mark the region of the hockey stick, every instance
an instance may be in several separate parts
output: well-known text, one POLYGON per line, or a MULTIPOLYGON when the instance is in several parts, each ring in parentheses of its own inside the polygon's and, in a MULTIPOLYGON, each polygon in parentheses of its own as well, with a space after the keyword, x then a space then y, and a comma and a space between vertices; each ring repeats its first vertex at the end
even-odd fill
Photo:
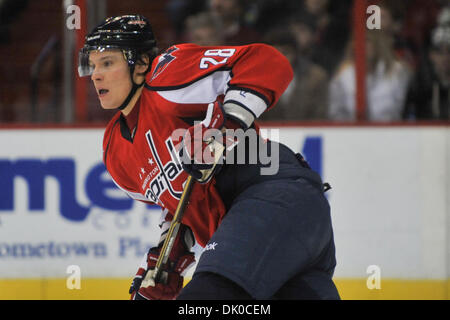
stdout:
POLYGON ((149 271, 142 282, 141 287, 154 286, 161 281, 162 268, 167 262, 178 232, 185 209, 190 197, 191 192, 194 185, 195 180, 189 175, 184 189, 169 228, 167 235, 165 239, 158 258, 156 265, 154 269, 149 271))
MULTIPOLYGON (((164 274, 162 271, 162 267, 166 265, 180 227, 181 221, 195 181, 193 177, 189 174, 184 189, 172 220, 170 226, 159 255, 155 268, 147 272, 146 276, 142 282, 141 287, 155 286, 158 282, 166 282, 161 278, 164 274)), ((209 143, 210 148, 214 151, 215 156, 213 170, 221 158, 224 150, 224 145, 214 140, 209 143)))

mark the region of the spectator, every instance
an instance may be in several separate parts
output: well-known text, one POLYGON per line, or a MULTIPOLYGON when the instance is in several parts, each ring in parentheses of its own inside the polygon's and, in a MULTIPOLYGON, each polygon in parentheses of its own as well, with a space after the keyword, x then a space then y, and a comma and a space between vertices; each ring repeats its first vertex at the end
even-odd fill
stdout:
POLYGON ((329 74, 333 74, 336 67, 341 59, 345 48, 345 44, 348 40, 350 22, 351 22, 350 16, 352 1, 350 0, 331 1, 327 0, 304 0, 302 9, 297 14, 297 23, 303 21, 303 25, 314 28, 312 45, 309 57, 315 63, 323 67, 329 74), (308 22, 312 19, 308 17, 312 17, 314 23, 308 22))
POLYGON ((435 28, 432 34, 431 42, 432 46, 430 47, 428 52, 424 57, 408 94, 408 99, 405 111, 405 117, 409 119, 433 119, 450 120, 450 52, 450 23, 435 28))
POLYGON ((299 53, 309 58, 313 57, 316 43, 316 34, 317 24, 316 20, 314 16, 304 11, 301 11, 297 13, 290 19, 289 28, 291 32, 295 37, 299 53))
MULTIPOLYGON (((424 52, 429 45, 429 35, 431 31, 436 25, 436 20, 443 3, 449 0, 411 0, 407 2, 403 26, 401 33, 403 38, 407 41, 408 45, 411 49, 414 56, 414 60, 416 64, 425 53, 424 52)), ((398 3, 403 1, 394 1, 398 3)))
MULTIPOLYGON (((366 81, 367 92, 366 101, 366 119, 372 121, 396 121, 401 119, 410 77, 410 71, 408 66, 396 57, 394 53, 392 37, 381 30, 368 30, 366 41, 366 68, 367 72, 366 81)), ((355 99, 356 84, 355 77, 355 68, 352 50, 353 46, 351 41, 347 49, 347 55, 330 83, 329 104, 329 116, 331 120, 350 121, 356 120, 355 99)))
POLYGON ((186 28, 187 42, 194 43, 203 46, 208 46, 223 45, 224 41, 223 33, 220 27, 217 22, 211 14, 207 12, 202 12, 195 15, 189 16, 186 20, 186 28))
POLYGON ((437 24, 441 26, 448 25, 450 25, 450 4, 445 7, 443 7, 438 16, 437 20, 437 24))
POLYGON ((380 9, 380 14, 381 30, 389 35, 393 40, 393 46, 396 56, 409 64, 414 69, 416 65, 416 59, 413 50, 414 48, 410 46, 402 33, 402 26, 404 22, 404 16, 408 2, 383 0, 374 0, 369 2, 377 5, 380 9))
POLYGON ((260 42, 260 35, 253 29, 245 25, 242 21, 243 11, 243 7, 238 0, 209 0, 209 10, 212 15, 220 25, 224 35, 225 45, 242 45, 251 43, 260 42))
POLYGON ((272 29, 286 24, 286 18, 294 12, 298 12, 302 7, 302 1, 296 0, 260 0, 258 1, 248 1, 249 3, 246 10, 246 21, 262 34, 267 34, 272 29))
POLYGON ((328 13, 328 9, 329 1, 327 0, 304 0, 304 7, 306 11, 315 16, 316 16, 317 22, 319 29, 323 29, 326 28, 329 23, 330 19, 330 14, 328 13))
POLYGON ((169 20, 175 32, 177 39, 181 39, 184 35, 185 20, 190 16, 202 11, 206 9, 206 0, 168 0, 165 8, 167 13, 167 17, 169 20))
POLYGON ((325 120, 327 116, 327 96, 328 78, 325 70, 298 53, 297 43, 293 34, 285 29, 276 29, 271 31, 266 35, 265 39, 268 44, 272 45, 285 55, 291 64, 294 70, 294 77, 292 81, 285 92, 281 97, 276 106, 262 115, 261 120, 325 120))

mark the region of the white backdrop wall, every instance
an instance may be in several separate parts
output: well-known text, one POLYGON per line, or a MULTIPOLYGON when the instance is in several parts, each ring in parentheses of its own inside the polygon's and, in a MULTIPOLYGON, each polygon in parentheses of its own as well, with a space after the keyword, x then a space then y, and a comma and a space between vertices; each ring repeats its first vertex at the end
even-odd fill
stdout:
MULTIPOLYGON (((448 279, 450 272, 450 247, 449 243, 450 209, 450 127, 403 127, 399 126, 373 127, 325 127, 285 127, 278 130, 267 127, 265 133, 267 137, 281 141, 297 152, 302 152, 310 163, 333 188, 326 193, 331 205, 337 253, 336 278, 365 278, 369 265, 378 265, 383 277, 407 279, 448 279)), ((134 274, 143 254, 159 237, 159 209, 137 202, 133 202, 113 185, 102 164, 102 129, 0 129, 0 278, 19 278, 66 277, 67 265, 79 265, 84 277, 129 277, 134 274)))

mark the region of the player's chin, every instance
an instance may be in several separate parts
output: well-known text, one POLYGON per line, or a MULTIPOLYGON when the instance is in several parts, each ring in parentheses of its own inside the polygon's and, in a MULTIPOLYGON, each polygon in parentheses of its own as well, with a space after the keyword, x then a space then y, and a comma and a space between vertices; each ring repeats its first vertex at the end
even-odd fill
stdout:
POLYGON ((108 101, 103 101, 105 100, 100 99, 100 103, 102 108, 106 110, 116 109, 118 107, 117 105, 112 103, 108 101))

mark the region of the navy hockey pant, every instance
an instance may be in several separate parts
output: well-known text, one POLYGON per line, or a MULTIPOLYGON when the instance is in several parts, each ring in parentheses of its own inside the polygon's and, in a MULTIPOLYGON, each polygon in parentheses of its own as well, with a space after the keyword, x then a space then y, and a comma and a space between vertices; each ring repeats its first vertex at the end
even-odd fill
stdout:
POLYGON ((260 174, 261 164, 225 165, 216 178, 216 186, 223 197, 228 212, 203 251, 192 279, 179 295, 180 299, 340 299, 332 278, 336 263, 334 241, 329 204, 324 194, 322 181, 319 175, 307 167, 300 157, 283 145, 279 144, 279 169, 276 175, 265 176, 260 174))

